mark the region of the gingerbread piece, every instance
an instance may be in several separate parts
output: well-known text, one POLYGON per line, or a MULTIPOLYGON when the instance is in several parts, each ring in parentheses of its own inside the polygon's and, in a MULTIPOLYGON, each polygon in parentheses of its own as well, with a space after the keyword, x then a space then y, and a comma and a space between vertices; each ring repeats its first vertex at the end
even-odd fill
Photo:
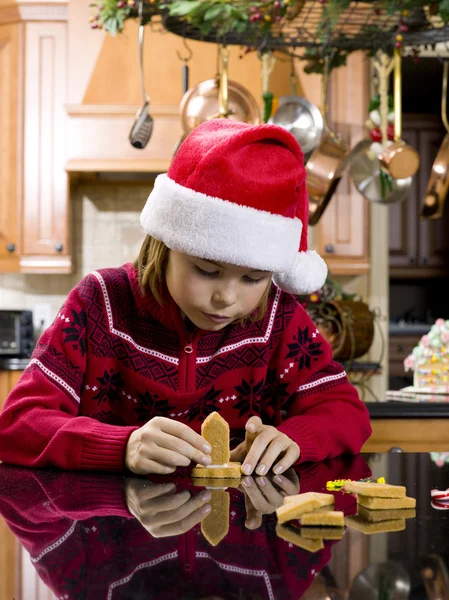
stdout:
POLYGON ((212 463, 208 466, 198 464, 192 469, 192 478, 223 479, 240 479, 241 475, 241 467, 240 463, 234 462, 230 463, 230 432, 228 423, 220 416, 218 412, 212 412, 205 420, 202 425, 201 431, 202 437, 208 441, 212 448, 211 457, 212 463))
POLYGON ((283 523, 287 521, 299 518, 303 514, 311 512, 323 506, 333 504, 335 498, 331 495, 312 492, 308 492, 295 496, 295 500, 287 502, 276 510, 279 523, 283 523))
POLYGON ((374 510, 366 508, 358 504, 358 514, 364 519, 369 522, 378 522, 387 520, 415 518, 416 514, 415 509, 394 509, 374 510))
POLYGON ((344 490, 349 493, 354 493, 372 497, 393 498, 401 498, 405 497, 406 489, 404 486, 396 486, 388 484, 366 482, 350 481, 345 483, 344 490))
POLYGON ((301 537, 309 539, 338 540, 342 539, 344 532, 344 527, 316 527, 308 526, 301 528, 301 537))
POLYGON ((357 503, 363 507, 374 510, 393 509, 408 509, 406 508, 414 509, 416 506, 416 499, 410 497, 394 498, 384 498, 358 495, 357 499, 357 503))
POLYGON ((325 512, 319 511, 307 513, 302 515, 300 519, 302 527, 310 525, 315 526, 338 527, 344 527, 344 513, 341 511, 327 511, 325 512))

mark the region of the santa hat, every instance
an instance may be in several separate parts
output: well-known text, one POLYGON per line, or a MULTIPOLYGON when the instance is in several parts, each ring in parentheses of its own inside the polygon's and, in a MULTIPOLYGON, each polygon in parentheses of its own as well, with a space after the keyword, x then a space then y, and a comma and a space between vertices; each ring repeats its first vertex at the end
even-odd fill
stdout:
POLYGON ((316 252, 307 250, 308 202, 303 154, 295 138, 283 128, 272 124, 253 126, 225 119, 214 119, 199 125, 187 138, 180 147, 168 172, 158 176, 141 215, 141 224, 147 233, 163 242, 171 249, 197 257, 272 272, 275 284, 282 289, 295 294, 310 293, 317 290, 324 284, 327 274, 326 264, 316 252))

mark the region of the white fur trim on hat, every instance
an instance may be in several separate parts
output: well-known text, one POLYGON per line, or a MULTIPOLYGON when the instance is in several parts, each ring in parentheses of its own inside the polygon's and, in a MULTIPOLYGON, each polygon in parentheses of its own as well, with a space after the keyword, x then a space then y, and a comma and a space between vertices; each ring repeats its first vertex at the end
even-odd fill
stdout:
POLYGON ((273 281, 278 287, 287 292, 294 294, 308 294, 320 289, 325 282, 327 275, 327 266, 323 259, 314 251, 298 252, 292 266, 286 272, 276 273, 273 277, 273 281))
POLYGON ((156 178, 154 187, 142 212, 140 222, 145 231, 152 236, 164 242, 169 248, 194 256, 267 271, 276 272, 286 271, 290 268, 298 251, 303 224, 299 218, 289 218, 200 193, 180 185, 171 179, 165 173, 156 178))

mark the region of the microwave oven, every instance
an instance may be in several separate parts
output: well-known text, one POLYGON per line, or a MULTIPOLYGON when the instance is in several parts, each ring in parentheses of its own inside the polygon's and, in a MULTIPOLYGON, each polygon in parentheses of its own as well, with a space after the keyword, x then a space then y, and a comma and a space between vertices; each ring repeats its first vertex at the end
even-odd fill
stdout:
POLYGON ((9 357, 30 357, 34 348, 33 316, 31 311, 21 310, 0 310, 0 356, 9 357))

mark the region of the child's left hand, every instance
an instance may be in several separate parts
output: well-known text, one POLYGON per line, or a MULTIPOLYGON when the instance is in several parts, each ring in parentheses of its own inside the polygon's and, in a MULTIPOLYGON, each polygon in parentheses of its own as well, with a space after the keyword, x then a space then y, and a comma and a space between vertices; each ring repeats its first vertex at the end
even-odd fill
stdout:
POLYGON ((256 436, 247 455, 246 454, 246 441, 243 442, 231 452, 230 459, 232 461, 242 462, 242 472, 246 475, 251 475, 254 471, 259 475, 265 475, 271 468, 277 459, 282 457, 274 466, 273 471, 276 475, 284 472, 294 464, 296 463, 300 455, 300 448, 293 440, 272 426, 264 425, 259 417, 253 416, 247 422, 245 428, 247 432, 256 436))

